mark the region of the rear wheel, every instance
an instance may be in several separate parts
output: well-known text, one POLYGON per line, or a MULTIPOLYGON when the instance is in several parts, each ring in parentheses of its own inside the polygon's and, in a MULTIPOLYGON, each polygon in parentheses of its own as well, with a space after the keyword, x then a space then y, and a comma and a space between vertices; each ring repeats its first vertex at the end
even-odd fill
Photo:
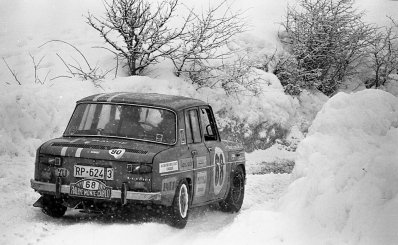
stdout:
POLYGON ((244 182, 245 178, 244 173, 242 167, 238 166, 233 173, 231 177, 231 179, 230 188, 227 196, 224 200, 219 203, 220 205, 221 210, 225 212, 238 212, 241 208, 243 202, 244 196, 244 182))
POLYGON ((62 205, 61 201, 55 198, 56 197, 48 195, 44 196, 43 197, 42 208, 42 212, 50 216, 55 218, 59 218, 63 216, 68 208, 63 205, 62 205))
POLYGON ((183 228, 186 226, 188 217, 189 209, 189 202, 190 198, 188 184, 186 180, 182 180, 179 184, 176 190, 176 192, 170 212, 170 221, 171 225, 177 228, 183 228))

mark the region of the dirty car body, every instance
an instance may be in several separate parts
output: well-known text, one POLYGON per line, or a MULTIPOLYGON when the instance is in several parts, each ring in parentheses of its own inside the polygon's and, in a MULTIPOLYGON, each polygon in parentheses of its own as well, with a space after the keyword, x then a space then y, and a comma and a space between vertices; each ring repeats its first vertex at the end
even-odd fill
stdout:
POLYGON ((31 187, 42 195, 35 205, 42 208, 44 213, 54 217, 61 217, 65 212, 67 207, 71 208, 92 209, 104 211, 131 205, 157 205, 170 209, 171 224, 181 228, 185 226, 190 208, 216 202, 220 203, 221 210, 235 212, 239 210, 243 202, 245 178, 245 155, 241 144, 221 140, 211 107, 205 102, 187 97, 155 94, 119 93, 108 93, 93 95, 79 100, 63 136, 44 143, 37 151, 34 179, 31 180, 31 187))

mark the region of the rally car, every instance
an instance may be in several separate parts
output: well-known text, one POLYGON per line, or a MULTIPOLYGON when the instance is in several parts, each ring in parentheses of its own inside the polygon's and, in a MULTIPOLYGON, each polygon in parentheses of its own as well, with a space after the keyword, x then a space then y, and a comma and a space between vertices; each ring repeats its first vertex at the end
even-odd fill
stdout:
POLYGON ((38 148, 36 157, 34 179, 31 180, 31 187, 41 195, 33 206, 42 208, 43 213, 53 217, 62 217, 68 208, 102 211, 128 207, 132 205, 154 205, 166 208, 172 226, 182 228, 186 225, 190 208, 218 202, 222 211, 235 212, 240 210, 244 196, 245 174, 245 154, 242 146, 237 143, 221 140, 211 106, 200 100, 179 96, 156 94, 124 93, 105 93, 90 96, 79 100, 63 136, 46 142, 38 148))

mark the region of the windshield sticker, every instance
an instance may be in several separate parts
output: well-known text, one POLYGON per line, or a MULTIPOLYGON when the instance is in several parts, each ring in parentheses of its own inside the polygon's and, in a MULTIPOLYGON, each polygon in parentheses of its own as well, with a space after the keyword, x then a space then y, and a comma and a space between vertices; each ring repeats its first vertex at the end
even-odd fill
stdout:
POLYGON ((123 155, 125 153, 125 149, 111 149, 110 151, 109 149, 109 154, 113 156, 116 159, 120 159, 123 155))
POLYGON ((180 166, 180 170, 182 171, 187 170, 191 170, 193 167, 193 162, 192 158, 187 158, 179 160, 180 166))
POLYGON ((196 176, 196 181, 195 192, 196 196, 202 196, 204 195, 206 190, 207 176, 207 172, 203 171, 204 172, 198 172, 196 176))
POLYGON ((172 161, 170 162, 160 163, 159 166, 159 173, 164 173, 173 171, 177 171, 178 169, 178 161, 172 161))
POLYGON ((213 180, 214 192, 217 196, 219 194, 224 184, 225 180, 226 169, 225 158, 223 151, 218 147, 216 147, 213 161, 214 163, 214 176, 213 180))

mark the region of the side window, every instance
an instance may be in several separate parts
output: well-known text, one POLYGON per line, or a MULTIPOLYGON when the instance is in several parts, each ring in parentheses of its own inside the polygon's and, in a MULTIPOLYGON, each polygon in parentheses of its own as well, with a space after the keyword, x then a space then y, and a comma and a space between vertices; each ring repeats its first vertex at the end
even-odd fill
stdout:
POLYGON ((186 112, 185 116, 185 120, 187 136, 187 142, 190 143, 200 143, 201 141, 201 135, 199 123, 199 118, 196 109, 194 109, 186 112))
POLYGON ((204 137, 206 141, 215 140, 217 140, 217 136, 216 132, 215 123, 210 110, 209 108, 201 108, 200 111, 200 116, 202 124, 202 130, 204 137))

